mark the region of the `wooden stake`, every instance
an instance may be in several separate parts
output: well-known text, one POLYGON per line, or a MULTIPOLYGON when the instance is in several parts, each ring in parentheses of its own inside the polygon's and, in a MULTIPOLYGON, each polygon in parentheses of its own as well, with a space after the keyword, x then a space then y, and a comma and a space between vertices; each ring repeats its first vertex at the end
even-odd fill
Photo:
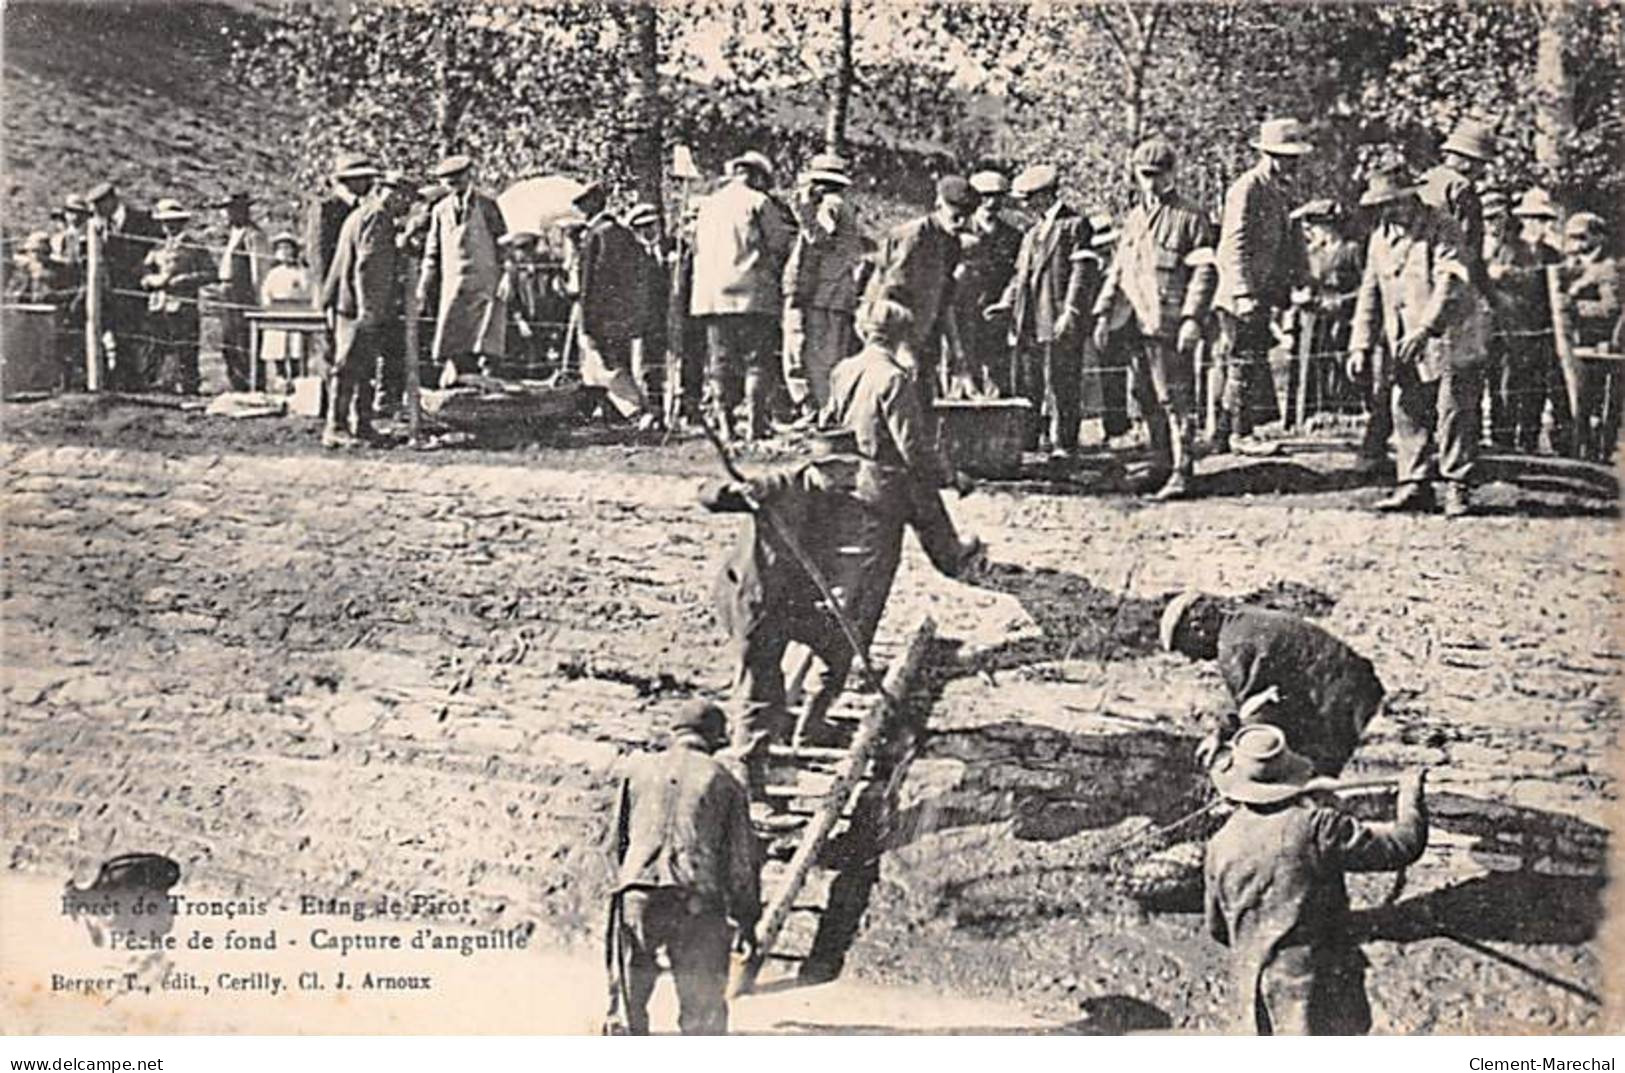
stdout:
POLYGON ((103 278, 101 222, 93 219, 87 228, 87 242, 85 320, 86 385, 89 392, 104 391, 106 372, 105 361, 102 349, 102 294, 103 278))

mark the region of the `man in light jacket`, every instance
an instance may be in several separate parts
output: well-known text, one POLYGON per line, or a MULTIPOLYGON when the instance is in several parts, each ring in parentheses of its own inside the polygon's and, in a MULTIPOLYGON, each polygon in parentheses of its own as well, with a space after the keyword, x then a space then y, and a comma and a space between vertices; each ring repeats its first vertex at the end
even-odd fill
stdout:
POLYGON ((746 439, 765 437, 775 390, 779 385, 780 327, 783 270, 796 230, 785 209, 767 193, 772 177, 772 165, 762 153, 750 151, 728 163, 728 182, 701 203, 695 224, 693 281, 689 313, 704 320, 709 358, 710 417, 724 440, 734 436, 732 413, 742 398, 745 404, 746 439))
POLYGON ((1392 405, 1398 489, 1376 505, 1383 511, 1429 510, 1435 501, 1430 483, 1436 475, 1443 480, 1443 512, 1452 518, 1470 512, 1468 493, 1480 435, 1479 402, 1483 382, 1476 366, 1482 359, 1482 334, 1472 312, 1471 282, 1452 241, 1460 233, 1419 201, 1420 188, 1397 166, 1373 174, 1360 205, 1377 210, 1378 222, 1371 235, 1351 333, 1351 379, 1365 374, 1377 346, 1384 345, 1389 368, 1386 378, 1393 383, 1392 405))

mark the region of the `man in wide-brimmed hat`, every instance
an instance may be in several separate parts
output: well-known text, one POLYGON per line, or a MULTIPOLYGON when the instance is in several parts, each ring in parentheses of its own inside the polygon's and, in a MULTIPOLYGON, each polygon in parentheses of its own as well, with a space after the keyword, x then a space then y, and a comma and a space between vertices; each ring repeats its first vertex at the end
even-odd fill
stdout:
POLYGON ((200 289, 217 278, 214 262, 201 244, 186 231, 193 214, 173 199, 162 199, 156 204, 151 218, 164 229, 164 240, 147 254, 141 286, 149 292, 147 329, 152 339, 146 358, 142 386, 171 390, 184 394, 197 394, 200 388, 198 357, 200 322, 198 300, 200 289))
POLYGON ((260 287, 271 263, 269 243, 263 229, 252 219, 252 200, 246 192, 238 191, 212 207, 225 210, 229 235, 219 265, 223 357, 231 391, 247 391, 251 384, 252 339, 250 326, 245 315, 248 309, 258 307, 260 287))
MULTIPOLYGON (((1527 215, 1513 212, 1509 197, 1501 190, 1488 190, 1481 199, 1486 228, 1483 256, 1492 288, 1497 296, 1492 307, 1487 359, 1491 415, 1491 440, 1498 448, 1533 453, 1538 449, 1543 410, 1549 396, 1553 403, 1553 450, 1566 454, 1571 448, 1572 420, 1566 386, 1558 361, 1552 324, 1546 267, 1562 263, 1559 251, 1524 230, 1527 215)), ((1516 207, 1534 212, 1535 218, 1556 219, 1555 209, 1527 196, 1516 207)))
POLYGON ((314 198, 306 214, 303 245, 314 292, 319 293, 335 250, 339 233, 347 216, 359 205, 380 173, 378 168, 362 155, 341 152, 335 159, 329 191, 314 198))
POLYGON ((433 360, 462 372, 490 372, 505 353, 507 316, 496 293, 502 274, 502 257, 498 242, 508 228, 494 200, 476 188, 474 162, 466 155, 453 155, 440 162, 432 174, 451 189, 431 210, 417 289, 418 306, 437 311, 431 354, 433 360))
POLYGON ((774 405, 783 388, 781 365, 784 267, 795 238, 796 226, 789 212, 770 193, 774 168, 766 156, 752 149, 728 162, 725 184, 700 202, 695 222, 689 312, 703 324, 707 339, 709 420, 725 440, 735 435, 734 410, 743 401, 746 440, 767 436, 774 405))
POLYGON ((1363 376, 1375 355, 1382 354, 1383 370, 1373 373, 1373 382, 1391 381, 1397 490, 1376 505, 1382 511, 1427 511, 1435 504, 1433 481, 1440 481, 1444 514, 1453 517, 1470 513, 1469 488, 1481 433, 1480 414, 1482 339, 1468 275, 1455 247, 1460 231, 1419 201, 1420 188, 1400 166, 1374 172, 1360 204, 1375 211, 1377 222, 1371 234, 1351 337, 1351 377, 1363 376))
POLYGON ((1186 255, 1213 243, 1213 227, 1205 214, 1175 191, 1176 154, 1170 141, 1159 135, 1147 139, 1135 148, 1130 158, 1140 194, 1124 218, 1113 257, 1093 308, 1095 346, 1103 352, 1111 345, 1114 324, 1120 321, 1130 359, 1137 402, 1147 424, 1152 458, 1144 489, 1160 500, 1188 496, 1193 472, 1195 378, 1193 357, 1202 337, 1201 321, 1213 291, 1216 273, 1212 266, 1193 267, 1185 263, 1186 255), (1127 307, 1129 317, 1121 319, 1121 307, 1127 307))
POLYGON ((866 246, 855 206, 845 193, 853 183, 842 157, 827 153, 813 156, 800 178, 792 204, 798 230, 785 268, 783 333, 785 381, 791 400, 805 416, 812 417, 829 401, 829 370, 856 349, 852 320, 857 303, 857 270, 866 246))
POLYGON ((1418 859, 1426 848, 1428 826, 1422 769, 1408 772, 1399 779, 1396 823, 1372 826, 1305 796, 1314 789, 1314 765, 1288 747, 1285 735, 1273 725, 1254 725, 1243 728, 1212 765, 1211 776, 1219 793, 1239 806, 1207 846, 1205 857, 1205 916, 1211 936, 1231 949, 1238 1030, 1261 1035, 1352 1035, 1370 1031, 1371 1011, 1364 983, 1366 962, 1351 931, 1345 872, 1398 871, 1418 859))
POLYGON ((147 339, 148 299, 140 285, 147 257, 161 240, 162 230, 150 214, 125 202, 112 182, 102 181, 89 190, 84 199, 92 214, 86 229, 95 228, 101 245, 100 285, 106 298, 102 312, 102 347, 109 366, 109 386, 135 392, 149 386, 148 354, 151 345, 147 339))
POLYGON ((1318 774, 1334 776, 1341 772, 1360 743, 1366 727, 1381 709, 1385 690, 1370 661, 1324 629, 1295 615, 1191 590, 1171 599, 1160 620, 1159 637, 1163 648, 1195 660, 1214 660, 1238 715, 1227 710, 1212 722, 1197 754, 1204 765, 1240 727, 1257 719, 1281 727, 1294 749, 1310 758, 1318 774), (1267 694, 1273 697, 1267 711, 1250 706, 1254 698, 1267 694))
POLYGON ((1301 282, 1306 272, 1303 238, 1289 215, 1296 204, 1291 187, 1301 158, 1314 150, 1301 123, 1295 118, 1266 119, 1252 145, 1259 153, 1256 164, 1233 182, 1225 194, 1217 248, 1218 278, 1214 304, 1220 315, 1222 351, 1228 366, 1215 448, 1221 452, 1233 448, 1248 453, 1266 453, 1273 448, 1251 438, 1254 426, 1271 408, 1267 354, 1275 342, 1271 327, 1273 314, 1289 305, 1291 289, 1301 282))
POLYGON ((727 1032, 728 1012, 726 993, 731 947, 753 956, 756 925, 761 913, 758 850, 745 791, 733 773, 713 755, 726 741, 725 713, 713 703, 699 699, 684 703, 672 719, 670 744, 663 752, 630 759, 615 802, 609 846, 615 874, 610 917, 611 1001, 606 1032, 648 1035, 648 1003, 662 969, 656 959, 663 954, 672 971, 678 1002, 678 1027, 683 1034, 715 1035, 727 1032))

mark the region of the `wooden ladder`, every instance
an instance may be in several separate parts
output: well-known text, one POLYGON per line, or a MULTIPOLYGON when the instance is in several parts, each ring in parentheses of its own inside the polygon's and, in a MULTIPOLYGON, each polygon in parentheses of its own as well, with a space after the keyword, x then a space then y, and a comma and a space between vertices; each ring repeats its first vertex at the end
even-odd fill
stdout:
MULTIPOLYGON (((762 871, 764 915, 758 927, 759 951, 757 964, 736 962, 730 989, 733 994, 747 993, 761 979, 774 982, 794 973, 810 954, 836 873, 820 859, 827 844, 849 828, 857 800, 870 783, 891 708, 882 697, 846 691, 831 708, 829 720, 856 726, 848 747, 772 746, 770 754, 768 798, 782 804, 777 810, 768 805, 753 806, 753 820, 769 854, 762 871), (786 861, 783 852, 793 845, 786 861)), ((921 673, 935 633, 935 624, 927 617, 910 631, 900 653, 892 660, 882 686, 899 709, 921 673)), ((874 655, 884 658, 888 653, 878 644, 874 655)))

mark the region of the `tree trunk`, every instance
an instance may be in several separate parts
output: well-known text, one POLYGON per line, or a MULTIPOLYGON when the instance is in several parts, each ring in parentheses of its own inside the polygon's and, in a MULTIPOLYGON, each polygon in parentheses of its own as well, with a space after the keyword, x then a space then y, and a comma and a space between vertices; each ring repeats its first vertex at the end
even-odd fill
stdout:
POLYGON ((459 111, 455 105, 451 76, 456 60, 456 42, 450 26, 443 25, 439 31, 435 75, 435 108, 437 149, 441 159, 452 155, 456 141, 456 130, 459 111))
POLYGON ((845 156, 847 151, 847 129, 851 95, 854 81, 853 56, 852 0, 841 0, 839 11, 839 32, 834 85, 828 104, 825 135, 825 147, 828 152, 845 156))
POLYGON ((657 9, 653 0, 644 0, 636 7, 632 65, 633 84, 629 96, 630 114, 628 130, 638 200, 655 205, 661 214, 663 232, 665 227, 662 187, 662 124, 658 77, 659 58, 657 9))
POLYGON ((1538 38, 1535 74, 1536 114, 1535 157, 1538 164, 1549 180, 1559 180, 1554 193, 1560 201, 1568 201, 1559 181, 1566 172, 1566 147, 1571 143, 1574 132, 1573 107, 1573 85, 1566 68, 1565 47, 1572 33, 1573 14, 1568 0, 1541 0, 1539 7, 1540 26, 1538 38))

